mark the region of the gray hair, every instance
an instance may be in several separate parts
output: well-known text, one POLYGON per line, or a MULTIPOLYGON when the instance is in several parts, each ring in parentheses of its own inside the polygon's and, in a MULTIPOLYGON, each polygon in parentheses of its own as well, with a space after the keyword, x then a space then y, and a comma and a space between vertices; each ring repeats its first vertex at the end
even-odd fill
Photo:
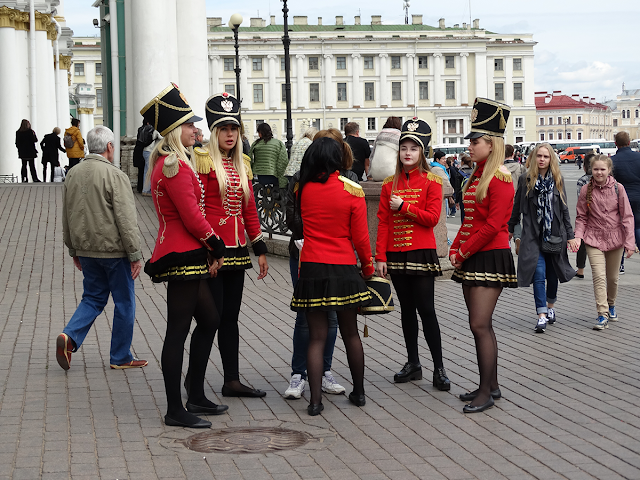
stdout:
POLYGON ((113 146, 115 141, 114 133, 108 128, 104 126, 97 126, 87 133, 87 142, 89 153, 98 154, 104 153, 107 149, 108 143, 112 143, 113 146))
POLYGON ((315 136, 318 132, 318 129, 314 127, 310 127, 304 132, 303 136, 308 138, 311 140, 313 140, 315 136))

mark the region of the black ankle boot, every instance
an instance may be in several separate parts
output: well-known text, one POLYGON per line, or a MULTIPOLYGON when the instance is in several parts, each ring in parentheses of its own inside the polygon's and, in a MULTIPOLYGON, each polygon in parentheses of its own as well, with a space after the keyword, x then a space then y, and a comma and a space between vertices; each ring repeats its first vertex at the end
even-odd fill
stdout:
POLYGON ((404 365, 401 371, 394 375, 394 383, 405 383, 414 380, 422 380, 422 369, 420 364, 415 364, 408 362, 404 365))
POLYGON ((443 366, 434 370, 433 377, 433 386, 437 388, 438 390, 443 391, 450 391, 450 383, 445 370, 443 366))

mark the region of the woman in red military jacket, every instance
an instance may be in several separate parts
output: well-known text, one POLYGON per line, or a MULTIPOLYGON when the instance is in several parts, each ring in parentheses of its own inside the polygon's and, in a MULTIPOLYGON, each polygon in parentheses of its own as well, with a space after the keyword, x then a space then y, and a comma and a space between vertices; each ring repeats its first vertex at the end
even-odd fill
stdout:
POLYGON ((153 199, 159 222, 159 229, 152 257, 145 265, 145 271, 156 282, 167 281, 167 327, 161 361, 167 399, 167 413, 164 420, 167 425, 208 429, 212 424, 194 414, 218 414, 227 410, 227 406, 214 404, 205 397, 204 390, 205 373, 214 337, 219 321, 214 302, 205 279, 216 273, 224 261, 224 244, 205 218, 204 189, 189 160, 189 152, 195 141, 196 129, 193 122, 202 119, 195 116, 176 86, 172 84, 144 107, 141 113, 164 137, 150 157, 150 176, 153 199), (192 335, 189 368, 192 378, 191 387, 185 409, 182 403, 180 388, 184 343, 189 332, 192 317, 196 318, 197 326, 192 335))
MULTIPOLYGON (((238 143, 240 124, 239 120, 240 104, 234 97, 225 92, 208 98, 206 105, 206 115, 211 134, 208 149, 195 148, 196 169, 204 186, 206 219, 225 242, 226 250, 225 261, 215 277, 209 279, 208 283, 220 316, 220 326, 218 332, 218 342, 224 373, 223 396, 244 397, 264 397, 266 392, 241 384, 239 374, 239 331, 238 322, 241 305, 246 270, 252 267, 245 235, 245 230, 248 235, 254 252, 257 256, 260 272, 257 278, 261 280, 267 275, 268 267, 266 258, 267 248, 262 235, 252 188, 249 181, 251 172, 249 165, 243 160, 242 145, 238 143)), ((188 381, 184 380, 188 390, 188 381)))
POLYGON ((469 322, 475 341, 480 377, 480 384, 477 390, 460 395, 460 399, 471 402, 462 409, 466 413, 478 413, 494 405, 494 400, 501 397, 497 376, 498 351, 496 338, 492 326, 492 315, 503 287, 517 287, 517 279, 509 242, 507 223, 510 218, 513 204, 513 186, 510 173, 504 165, 504 132, 510 111, 509 106, 490 100, 477 98, 472 111, 472 124, 471 133, 465 137, 471 140, 469 148, 471 159, 477 164, 463 190, 463 206, 465 213, 465 220, 450 248, 450 261, 456 269, 452 278, 463 285, 463 293, 469 313, 469 322))
POLYGON ((362 275, 370 279, 374 272, 368 233, 366 205, 362 188, 358 184, 338 174, 342 164, 342 149, 335 140, 325 137, 314 141, 304 154, 294 213, 293 232, 299 238, 304 237, 304 244, 300 256, 301 265, 299 279, 294 291, 291 306, 293 311, 306 313, 310 338, 308 350, 307 370, 311 396, 308 414, 317 416, 324 408, 321 402, 321 381, 323 374, 323 355, 328 328, 328 311, 337 311, 339 327, 344 342, 353 382, 353 390, 349 395, 349 400, 359 407, 366 403, 364 392, 364 354, 357 327, 357 307, 370 304, 371 294, 356 268, 355 247, 362 266, 362 275))
POLYGON ((437 254, 433 228, 439 221, 442 203, 442 180, 438 175, 431 173, 424 151, 430 140, 431 129, 427 123, 415 117, 406 122, 402 127, 395 175, 386 178, 383 183, 378 212, 379 220, 376 247, 376 268, 379 276, 384 277, 389 272, 401 307, 401 317, 403 333, 407 350, 407 361, 399 373, 394 375, 394 382, 401 383, 422 379, 422 370, 418 354, 418 327, 417 310, 422 320, 424 334, 434 362, 433 386, 443 391, 450 390, 450 383, 443 365, 441 336, 434 305, 434 279, 442 274, 437 254))

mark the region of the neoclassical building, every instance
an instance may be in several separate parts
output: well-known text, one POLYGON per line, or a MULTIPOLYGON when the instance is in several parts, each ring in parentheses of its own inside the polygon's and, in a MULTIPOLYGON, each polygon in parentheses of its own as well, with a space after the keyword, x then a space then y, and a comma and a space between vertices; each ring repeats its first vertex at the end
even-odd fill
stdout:
POLYGON ((28 119, 39 138, 50 132, 57 126, 63 129, 69 125, 69 70, 71 62, 71 41, 72 31, 66 27, 63 0, 41 0, 32 2, 25 0, 0 0, 0 84, 0 175, 17 174, 22 166, 15 146, 15 132, 19 127, 22 119, 28 119), (33 13, 29 10, 33 3, 33 13))
POLYGON ((640 139, 640 89, 625 89, 624 83, 621 94, 617 95, 616 100, 607 103, 611 106, 613 113, 613 134, 622 131, 627 131, 630 135, 631 139, 640 139))
POLYGON ((101 53, 101 40, 99 36, 92 37, 73 37, 73 45, 72 50, 73 54, 70 72, 71 90, 70 94, 71 110, 72 116, 77 116, 81 121, 81 131, 88 131, 94 126, 103 124, 103 73, 101 53), (78 97, 78 93, 88 95, 94 94, 95 100, 92 107, 82 106, 82 97, 78 97))

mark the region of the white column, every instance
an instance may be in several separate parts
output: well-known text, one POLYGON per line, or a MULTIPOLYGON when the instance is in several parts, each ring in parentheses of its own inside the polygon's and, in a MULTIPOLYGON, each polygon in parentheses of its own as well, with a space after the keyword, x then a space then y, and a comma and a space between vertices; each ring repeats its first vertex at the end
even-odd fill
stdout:
POLYGON ((209 75, 210 83, 209 94, 210 96, 222 92, 223 88, 220 88, 219 82, 219 78, 222 77, 222 71, 220 68, 220 62, 221 58, 220 55, 209 55, 209 75))
POLYGON ((524 85, 523 86, 524 94, 523 98, 526 106, 533 106, 535 103, 535 99, 533 79, 534 73, 534 55, 527 55, 523 57, 523 76, 525 80, 523 81, 524 85))
POLYGON ((504 62, 505 62, 504 69, 505 67, 505 75, 504 96, 506 104, 512 106, 513 104, 513 56, 505 56, 504 62))
POLYGON ((51 101, 50 90, 53 79, 52 71, 53 67, 53 62, 51 50, 51 41, 47 39, 47 32, 38 30, 36 33, 36 71, 37 69, 36 82, 37 100, 36 104, 37 118, 37 124, 32 123, 32 127, 36 133, 39 139, 43 136, 43 132, 50 133, 55 126, 54 108, 55 104, 51 101))
POLYGON ((415 53, 406 53, 407 61, 407 105, 410 106, 417 104, 416 100, 415 89, 416 85, 415 76, 415 53))
POLYGON ((276 61, 278 58, 278 54, 270 54, 267 55, 269 67, 268 76, 269 103, 269 107, 275 109, 279 107, 281 102, 281 93, 278 89, 278 85, 276 82, 276 70, 279 66, 276 61))
POLYGON ((297 100, 296 107, 304 109, 308 107, 308 101, 307 87, 304 81, 305 63, 305 54, 296 54, 296 59, 297 65, 296 69, 297 79, 296 81, 297 85, 297 100))
POLYGON ((434 93, 434 105, 444 105, 444 97, 441 78, 442 69, 441 62, 442 54, 436 52, 433 56, 433 61, 434 93))
POLYGON ((0 175, 12 174, 19 175, 21 163, 17 155, 14 132, 20 127, 20 107, 21 97, 15 90, 19 83, 17 70, 8 66, 16 65, 18 57, 16 42, 16 32, 13 27, 0 28, 0 65, 4 66, 0 71, 0 103, 2 107, 0 111, 0 149, 0 175))
POLYGON ((475 79, 476 89, 475 96, 480 97, 487 98, 487 58, 486 52, 476 52, 475 55, 475 79))
POLYGON ((86 140, 87 133, 92 129, 93 109, 89 109, 81 107, 78 108, 78 112, 80 123, 79 127, 81 132, 82 137, 86 140))
MULTIPOLYGON (((137 136, 137 130, 142 123, 142 119, 138 108, 136 111, 134 100, 134 80, 132 72, 134 72, 133 59, 133 43, 132 38, 133 34, 132 15, 132 2, 124 2, 125 28, 125 56, 126 80, 125 82, 127 95, 126 96, 126 113, 127 127, 126 132, 122 131, 121 135, 133 136, 137 136)), ((103 95, 106 93, 103 89, 103 95)))
POLYGON ((388 94, 390 88, 387 82, 387 63, 388 53, 379 53, 379 71, 380 84, 379 90, 380 106, 385 107, 389 105, 388 94))
POLYGON ((486 61, 486 71, 487 93, 488 94, 487 98, 494 99, 495 101, 494 70, 495 67, 494 62, 494 56, 487 56, 486 61))
POLYGON ((178 85, 188 101, 195 114, 204 119, 196 124, 205 132, 208 128, 205 113, 205 104, 208 97, 209 85, 208 78, 209 68, 207 55, 208 51, 206 10, 206 0, 190 0, 186 9, 182 4, 176 11, 178 62, 180 76, 178 85))
POLYGON ((363 86, 360 81, 360 63, 361 53, 352 53, 352 85, 351 98, 353 106, 362 107, 362 96, 363 86))
POLYGON ((242 108, 246 109, 250 109, 252 105, 253 99, 253 92, 249 91, 248 76, 248 70, 247 72, 249 56, 245 55, 240 55, 240 66, 241 70, 240 77, 240 97, 237 98, 242 102, 242 108))
POLYGON ((333 62, 333 54, 324 54, 324 61, 323 63, 325 79, 324 84, 324 107, 334 106, 333 97, 334 99, 333 91, 335 87, 332 81, 332 75, 334 67, 333 62))
POLYGON ((469 105, 468 91, 469 93, 468 76, 468 60, 469 52, 461 52, 460 55, 460 63, 461 61, 460 72, 461 77, 460 84, 460 101, 462 105, 469 105))

